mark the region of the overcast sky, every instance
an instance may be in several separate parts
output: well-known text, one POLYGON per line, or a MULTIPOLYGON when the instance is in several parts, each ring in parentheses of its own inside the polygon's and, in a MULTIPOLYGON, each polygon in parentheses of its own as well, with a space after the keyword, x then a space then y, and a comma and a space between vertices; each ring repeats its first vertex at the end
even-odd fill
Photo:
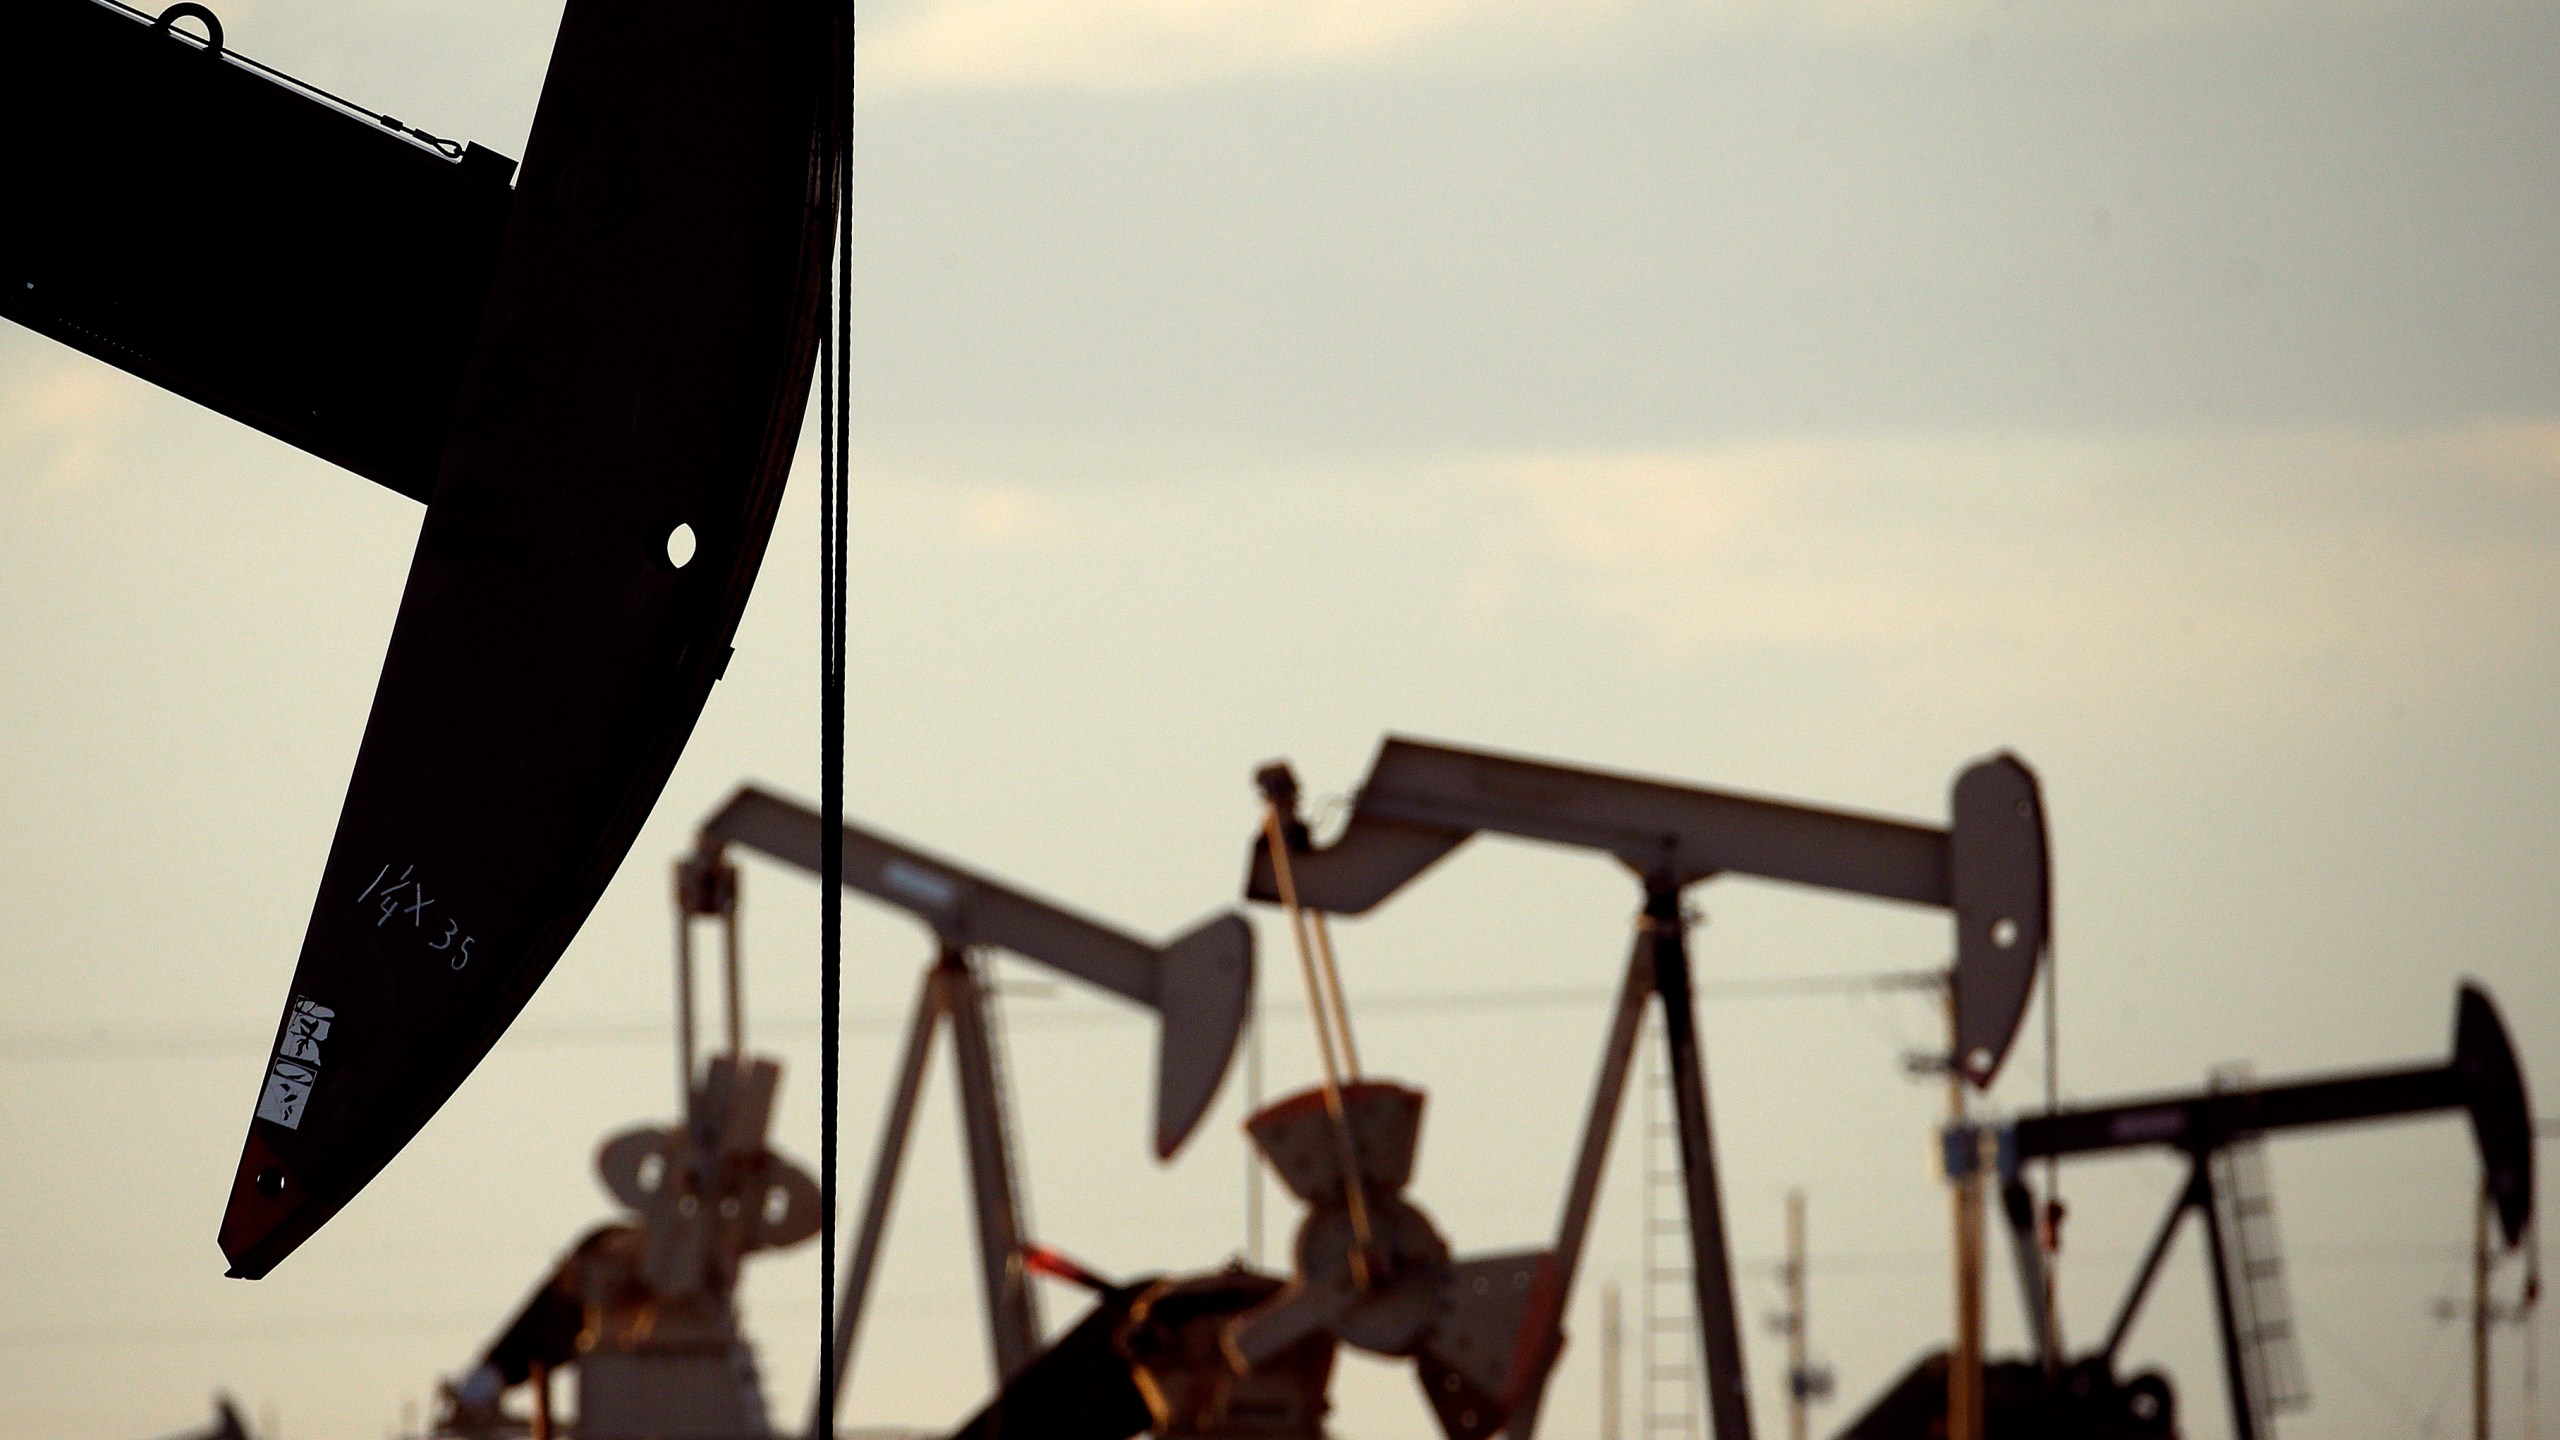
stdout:
MULTIPOLYGON (((1801 0, 1531 4, 1523 0, 887 0, 863 8, 850 809, 864 819, 1156 936, 1234 902, 1258 761, 1290 755, 1315 796, 1347 793, 1388 729, 1936 821, 1965 762, 2010 747, 2041 771, 2055 835, 2062 1086, 2080 1099, 2192 1085, 2230 1059, 2269 1075, 2440 1058, 2463 976, 2495 991, 2548 1108, 2559 1067, 2560 338, 2560 10, 2494 0, 1801 0)), ((607 1132, 671 1112, 664 865, 741 778, 815 795, 813 501, 795 488, 730 670, 633 858, 514 1033, 398 1163, 270 1279, 228 1282, 212 1237, 409 561, 416 506, 26 332, 0 340, 0 885, 0 1210, 0 1404, 13 1435, 126 1440, 197 1424, 220 1386, 296 1440, 371 1440, 468 1363, 561 1247, 612 1210, 589 1165, 607 1132)), ((1463 1250, 1536 1245, 1549 1236, 1637 893, 1599 859, 1486 840, 1338 939, 1370 1067, 1431 1089, 1416 1198, 1463 1250)), ((1760 1420, 1781 1418, 1773 1274, 1787 1189, 1810 1195, 1814 1348, 1839 1371, 1836 1429, 1947 1329, 1946 1211, 1926 1158, 1939 1095, 1901 1072, 1938 1023, 1913 996, 1756 999, 1711 992, 1703 1016, 1760 1420)), ((2275 1141, 2269 1152, 2314 1403, 2286 1440, 2452 1434, 2465 1422, 2464 1332, 2434 1308, 2464 1292, 2474 1158, 2448 1119, 2275 1141)), ((1036 1233, 1113 1274, 1215 1264, 1244 1245, 1240 1084, 1172 1168, 1147 1160, 1148 1029, 1094 997, 1007 999, 1036 1233)), ((559 6, 479 0, 240 0, 218 6, 234 47, 431 129, 521 154, 559 6)), ((947 1426, 986 1389, 945 1076, 937 1080, 848 1407, 850 1422, 947 1426)), ((1703 983, 1928 966, 1948 948, 1935 915, 1728 880, 1696 891, 1703 983)), ((749 863, 750 1037, 787 1061, 779 1143, 815 1162, 815 886, 749 863)), ((2066 1329, 2093 1344, 2178 1171, 2135 1157, 2067 1171, 2066 1329)), ((859 1179, 925 937, 854 904, 846 1174, 859 1179)), ((1596 1436, 1599 1281, 1640 1302, 1641 1110, 1631 1101, 1546 1434, 1596 1436)), ((2129 1359, 2176 1375, 2192 1436, 2228 1430, 2192 1238, 2135 1332, 2129 1359)), ((808 1248, 756 1262, 745 1293, 779 1422, 799 1424, 814 1363, 815 1258, 808 1248)), ((1359 1361, 1336 1387, 1345 1440, 1425 1440, 1432 1423, 1401 1371, 1359 1361)), ((1269 1094, 1314 1078, 1283 929, 1264 916, 1269 1094)), ((2521 1435, 2526 1349, 2499 1337, 2500 1435, 2521 1435)), ((1991 1106, 2038 1103, 2032 1037, 1991 1106)), ((1994 1271, 1994 1336, 2019 1341, 2012 1288, 1994 1271)))

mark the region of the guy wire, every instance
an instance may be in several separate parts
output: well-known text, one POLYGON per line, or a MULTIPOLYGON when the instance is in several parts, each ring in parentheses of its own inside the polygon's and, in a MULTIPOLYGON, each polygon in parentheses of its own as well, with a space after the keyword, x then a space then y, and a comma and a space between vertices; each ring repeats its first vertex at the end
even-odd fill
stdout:
POLYGON ((1371 1280, 1369 1262, 1372 1237, 1355 1146, 1341 1095, 1341 1078, 1314 946, 1310 943, 1305 916, 1298 901, 1279 805, 1270 801, 1265 810, 1265 837, 1273 862, 1275 883, 1295 941, 1317 1038, 1323 1072, 1322 1093, 1343 1174, 1345 1199, 1356 1242, 1349 1261, 1355 1288, 1366 1289, 1371 1280))

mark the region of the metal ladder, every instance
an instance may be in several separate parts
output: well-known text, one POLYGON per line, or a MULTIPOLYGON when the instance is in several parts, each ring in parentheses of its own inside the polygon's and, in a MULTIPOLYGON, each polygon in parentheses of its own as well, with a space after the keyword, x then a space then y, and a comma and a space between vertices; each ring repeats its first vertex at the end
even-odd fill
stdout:
POLYGON ((1643 1044, 1643 1116, 1641 1418, 1638 1440, 1696 1440, 1701 1434, 1701 1395, 1684 1183, 1675 1106, 1657 1012, 1648 1019, 1643 1044))
MULTIPOLYGON (((2261 1436, 2271 1436, 2273 1416, 2305 1409, 2311 1399, 2294 1328, 2261 1137, 2251 1134, 2222 1147, 2211 1157, 2213 1193, 2228 1254, 2215 1257, 2227 1276, 2242 1367, 2261 1436)), ((2217 1068, 2210 1083, 2217 1092, 2245 1093, 2255 1088, 2254 1076, 2244 1064, 2217 1068)))

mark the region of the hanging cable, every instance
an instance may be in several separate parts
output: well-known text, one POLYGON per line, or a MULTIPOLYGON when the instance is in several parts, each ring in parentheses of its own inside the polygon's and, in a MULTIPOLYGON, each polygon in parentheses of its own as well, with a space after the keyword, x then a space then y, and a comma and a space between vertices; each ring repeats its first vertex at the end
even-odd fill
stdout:
POLYGON ((828 303, 828 322, 821 327, 819 386, 821 399, 820 449, 821 935, 821 1191, 820 1376, 814 1440, 834 1440, 837 1381, 835 1358, 837 1137, 839 1112, 846 625, 848 571, 850 306, 856 31, 856 0, 826 10, 832 32, 820 127, 825 193, 832 206, 832 244, 822 296, 828 303))
POLYGON ((1362 1069, 1354 1039, 1347 1006, 1324 912, 1308 912, 1318 962, 1317 973, 1321 976, 1341 1048, 1348 1080, 1355 1083, 1362 1078, 1362 1069))
MULTIPOLYGON (((2046 1158, 2046 1193, 2035 1240, 2043 1253, 2043 1321, 2048 1385, 2058 1382, 2062 1348, 2058 1274, 2062 1227, 2066 1212, 2060 1189, 2059 1155, 2046 1158)), ((2058 959, 2048 952, 2044 969, 2044 1111, 2050 1115, 2059 1111, 2058 959)))
POLYGON ((1371 1282, 1372 1237, 1361 1174, 1341 1092, 1342 1078, 1336 1049, 1335 1022, 1342 1022, 1342 1045, 1348 1046, 1347 1017, 1329 1013, 1328 996, 1339 1004, 1338 975, 1328 985, 1326 975, 1331 970, 1329 946, 1320 973, 1317 949, 1310 939, 1307 918, 1297 899, 1280 797, 1273 795, 1266 800, 1265 836, 1273 864, 1275 885, 1290 925, 1306 987, 1322 1065, 1322 1096, 1336 1143, 1338 1161, 1343 1173, 1346 1205, 1354 1236, 1350 1265, 1354 1288, 1365 1290, 1371 1282))

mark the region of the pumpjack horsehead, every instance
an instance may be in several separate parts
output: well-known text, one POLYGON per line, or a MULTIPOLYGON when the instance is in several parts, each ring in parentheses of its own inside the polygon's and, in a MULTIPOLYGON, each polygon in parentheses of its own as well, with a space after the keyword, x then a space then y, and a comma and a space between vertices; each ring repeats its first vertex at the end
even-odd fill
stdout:
POLYGON ((329 1220, 402 1149, 494 1045, 553 967, 627 854, 721 673, 775 521, 818 350, 840 170, 831 96, 846 94, 844 6, 819 0, 568 0, 522 164, 362 109, 237 55, 206 6, 180 3, 156 18, 101 0, 24 0, 10 9, 14 75, 0 90, 0 124, 45 137, 0 161, 14 216, 0 231, 0 314, 426 503, 417 549, 218 1236, 234 1276, 261 1277, 329 1220))

